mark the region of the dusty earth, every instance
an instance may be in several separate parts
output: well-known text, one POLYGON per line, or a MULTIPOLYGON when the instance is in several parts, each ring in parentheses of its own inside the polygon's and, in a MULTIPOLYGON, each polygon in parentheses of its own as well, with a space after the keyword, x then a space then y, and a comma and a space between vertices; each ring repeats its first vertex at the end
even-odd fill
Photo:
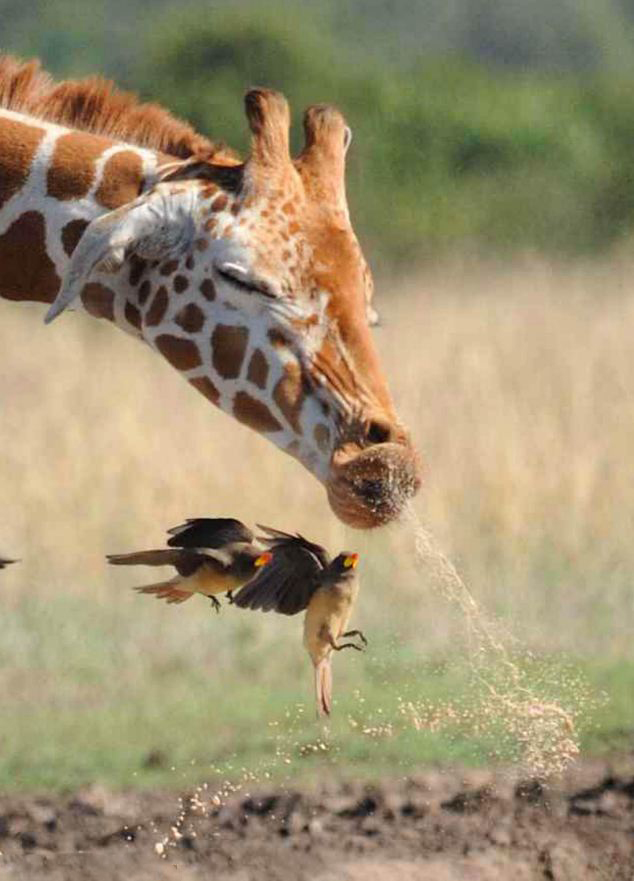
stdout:
POLYGON ((0 795, 0 881, 152 881, 208 879, 215 881, 443 881, 586 881, 632 881, 634 877, 634 754, 609 761, 585 761, 550 786, 500 771, 432 772, 380 784, 340 783, 303 791, 272 789, 234 795, 214 804, 212 788, 180 794, 166 793, 111 792, 96 786, 60 797, 0 795))

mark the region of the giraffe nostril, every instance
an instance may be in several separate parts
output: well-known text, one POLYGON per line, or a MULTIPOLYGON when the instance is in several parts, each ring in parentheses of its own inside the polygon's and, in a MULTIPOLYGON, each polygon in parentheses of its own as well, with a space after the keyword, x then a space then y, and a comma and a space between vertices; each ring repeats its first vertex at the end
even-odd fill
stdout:
POLYGON ((373 420, 368 423, 366 434, 366 439, 371 444, 381 444, 389 441, 391 436, 391 431, 390 426, 383 422, 377 420, 373 420))
POLYGON ((357 492, 364 498, 367 503, 375 505, 383 501, 386 495, 386 489, 384 481, 380 479, 363 479, 356 484, 357 492))

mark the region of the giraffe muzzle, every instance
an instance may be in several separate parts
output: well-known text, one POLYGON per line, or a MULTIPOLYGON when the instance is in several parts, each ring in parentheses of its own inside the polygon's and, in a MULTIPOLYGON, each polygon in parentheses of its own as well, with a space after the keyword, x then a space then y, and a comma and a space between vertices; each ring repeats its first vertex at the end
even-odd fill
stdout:
POLYGON ((408 501, 416 494, 421 485, 420 464, 414 449, 409 444, 393 443, 380 443, 354 452, 341 450, 335 453, 332 461, 331 476, 327 484, 329 502, 335 514, 344 522, 356 528, 374 528, 398 519, 408 501))

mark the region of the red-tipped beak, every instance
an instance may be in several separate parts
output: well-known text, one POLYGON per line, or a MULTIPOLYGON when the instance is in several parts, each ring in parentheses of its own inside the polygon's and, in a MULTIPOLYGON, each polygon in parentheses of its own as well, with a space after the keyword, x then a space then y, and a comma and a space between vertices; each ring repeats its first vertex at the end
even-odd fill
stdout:
POLYGON ((261 567, 266 565, 272 561, 274 555, 269 551, 264 551, 254 562, 255 567, 261 567))

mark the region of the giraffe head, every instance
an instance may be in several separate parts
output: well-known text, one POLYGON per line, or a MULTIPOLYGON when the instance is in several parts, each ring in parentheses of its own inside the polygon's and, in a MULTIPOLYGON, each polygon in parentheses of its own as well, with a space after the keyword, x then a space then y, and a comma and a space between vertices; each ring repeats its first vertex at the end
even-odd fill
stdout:
POLYGON ((132 326, 213 402, 303 462, 325 486, 334 512, 354 527, 374 527, 395 518, 420 485, 418 460, 407 433, 396 416, 370 331, 372 279, 349 220, 344 184, 345 153, 352 137, 341 114, 330 106, 313 106, 304 114, 305 147, 295 160, 289 153, 289 107, 281 94, 257 88, 246 95, 246 112, 252 135, 251 153, 243 164, 218 164, 201 155, 163 163, 160 181, 138 199, 92 221, 72 257, 59 295, 49 313, 49 321, 78 294, 88 310, 132 326))

